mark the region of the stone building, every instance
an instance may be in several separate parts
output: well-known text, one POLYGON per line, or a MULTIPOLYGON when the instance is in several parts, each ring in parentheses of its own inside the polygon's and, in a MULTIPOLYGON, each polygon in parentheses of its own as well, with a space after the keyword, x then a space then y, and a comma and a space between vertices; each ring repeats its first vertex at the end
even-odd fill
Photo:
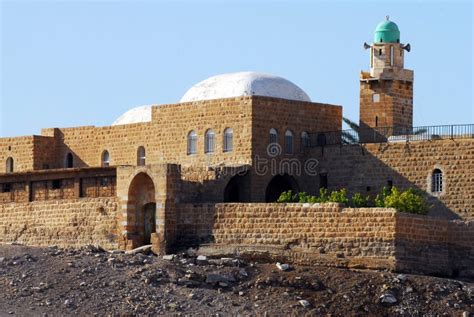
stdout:
POLYGON ((377 26, 373 43, 363 45, 370 53, 370 70, 360 73, 360 128, 352 131, 342 131, 342 106, 315 102, 300 88, 284 78, 262 73, 244 72, 214 76, 191 87, 176 104, 141 106, 127 111, 110 126, 43 129, 40 135, 0 139, 0 161, 4 167, 0 172, 0 229, 3 242, 14 241, 43 245, 51 244, 78 245, 86 243, 97 243, 110 247, 131 248, 150 243, 160 250, 165 250, 188 234, 185 228, 190 228, 194 236, 199 236, 199 227, 191 225, 204 221, 209 231, 217 217, 204 212, 190 223, 186 213, 192 204, 199 206, 230 202, 254 203, 275 201, 282 192, 289 189, 316 194, 322 186, 331 189, 347 188, 350 192, 375 193, 384 186, 415 187, 424 190, 432 205, 430 215, 442 219, 459 219, 470 220, 474 218, 474 125, 413 128, 413 71, 404 68, 404 58, 411 45, 401 43, 398 26, 388 19, 377 26))

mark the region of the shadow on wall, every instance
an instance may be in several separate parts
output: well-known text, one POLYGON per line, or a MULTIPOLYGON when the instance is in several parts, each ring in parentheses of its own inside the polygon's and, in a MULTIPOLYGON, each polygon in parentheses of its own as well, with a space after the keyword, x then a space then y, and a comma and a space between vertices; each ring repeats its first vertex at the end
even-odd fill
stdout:
MULTIPOLYGON (((345 187, 351 195, 356 192, 374 197, 385 187, 396 187, 403 190, 410 188, 417 188, 424 192, 427 200, 431 207, 428 215, 446 219, 473 218, 473 210, 472 187, 469 183, 470 176, 466 173, 473 173, 468 165, 468 161, 457 161, 448 157, 450 150, 454 153, 461 153, 462 149, 454 150, 448 148, 459 147, 456 142, 443 148, 441 143, 430 143, 426 142, 418 144, 380 144, 332 146, 313 149, 311 155, 319 160, 319 168, 327 172, 327 185, 329 190, 336 190, 345 187), (431 193, 433 172, 440 168, 443 172, 440 192, 431 193)), ((316 185, 320 187, 320 179, 316 185)))
POLYGON ((88 165, 69 147, 64 143, 64 136, 63 132, 58 129, 55 132, 55 137, 58 143, 57 145, 58 149, 57 154, 58 152, 58 156, 56 159, 56 168, 77 168, 88 167, 88 165))
POLYGON ((213 177, 200 181, 191 182, 184 180, 182 202, 214 203, 219 202, 275 202, 282 192, 290 189, 295 192, 303 191, 316 196, 322 186, 330 191, 346 188, 351 195, 357 192, 374 197, 385 187, 395 186, 400 189, 417 188, 425 192, 428 203, 431 205, 430 216, 448 219, 473 219, 474 199, 470 179, 474 178, 474 171, 469 165, 469 154, 462 156, 463 151, 474 151, 474 142, 468 141, 445 140, 441 141, 408 143, 329 146, 311 149, 304 157, 292 158, 292 164, 297 160, 301 162, 311 159, 317 161, 317 175, 308 175, 301 166, 295 172, 291 168, 298 165, 280 164, 286 157, 278 157, 275 166, 284 166, 283 170, 264 174, 256 172, 256 167, 245 166, 247 173, 238 173, 236 168, 219 167, 213 170, 213 177), (442 184, 439 192, 431 193, 433 172, 437 170, 442 171, 442 184))

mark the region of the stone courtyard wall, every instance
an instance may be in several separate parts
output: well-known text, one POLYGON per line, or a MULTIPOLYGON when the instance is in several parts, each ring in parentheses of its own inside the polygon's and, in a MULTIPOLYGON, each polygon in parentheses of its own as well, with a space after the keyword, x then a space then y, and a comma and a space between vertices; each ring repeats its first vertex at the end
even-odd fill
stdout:
POLYGON ((344 209, 337 204, 308 205, 296 204, 268 204, 252 203, 250 204, 210 204, 198 205, 188 204, 178 205, 178 230, 181 234, 180 243, 191 243, 198 239, 205 243, 214 243, 216 248, 235 246, 235 250, 239 249, 261 250, 272 253, 277 256, 287 256, 304 262, 317 263, 330 263, 348 266, 361 266, 376 268, 386 267, 395 268, 395 245, 394 241, 396 220, 394 209, 344 209))
POLYGON ((474 221, 455 221, 397 212, 393 209, 373 208, 344 208, 337 204, 252 204, 181 204, 177 206, 178 213, 177 230, 180 234, 178 241, 183 245, 197 245, 200 241, 201 248, 207 253, 258 253, 276 257, 283 257, 309 264, 322 264, 351 267, 384 268, 406 272, 446 275, 455 275, 474 276, 474 221))
POLYGON ((117 239, 118 199, 114 197, 104 198, 66 199, 54 201, 41 201, 25 203, 18 203, 0 204, 0 244, 15 242, 33 246, 44 246, 55 245, 61 247, 77 247, 89 244, 99 245, 108 249, 114 249, 118 247, 117 239))

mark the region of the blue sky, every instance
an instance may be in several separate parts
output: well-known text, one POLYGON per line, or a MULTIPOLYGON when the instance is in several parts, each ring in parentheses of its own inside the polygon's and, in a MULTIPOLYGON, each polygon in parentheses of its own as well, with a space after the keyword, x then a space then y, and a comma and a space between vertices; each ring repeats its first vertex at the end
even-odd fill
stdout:
POLYGON ((473 6, 471 1, 399 1, 395 2, 373 1, 326 2, 314 1, 181 1, 177 2, 147 1, 1 1, 1 5, 1 65, 0 136, 39 134, 41 128, 92 125, 108 125, 129 108, 147 104, 175 103, 195 83, 215 74, 249 70, 268 72, 287 78, 303 88, 314 101, 344 105, 344 116, 358 121, 359 89, 358 74, 369 67, 369 53, 362 48, 364 41, 371 42, 376 24, 388 14, 400 27, 402 42, 412 44, 412 51, 406 55, 405 66, 415 71, 414 96, 414 126, 459 123, 474 123, 473 86, 473 6))

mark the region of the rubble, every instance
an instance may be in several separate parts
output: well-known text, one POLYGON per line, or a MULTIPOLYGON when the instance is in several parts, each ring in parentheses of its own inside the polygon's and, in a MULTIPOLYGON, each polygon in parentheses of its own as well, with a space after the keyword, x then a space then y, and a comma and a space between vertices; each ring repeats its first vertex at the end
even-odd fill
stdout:
POLYGON ((279 263, 270 263, 253 259, 249 261, 239 257, 202 257, 197 259, 197 250, 162 256, 141 253, 107 252, 96 246, 89 246, 80 249, 36 248, 21 246, 0 246, 0 285, 3 285, 0 300, 1 311, 21 316, 42 315, 193 315, 265 315, 269 316, 278 315, 372 315, 376 316, 395 315, 409 316, 418 315, 445 315, 468 316, 474 309, 473 295, 474 285, 471 281, 462 281, 425 276, 372 271, 351 271, 346 269, 279 263), (198 261, 203 265, 195 265, 198 261))

